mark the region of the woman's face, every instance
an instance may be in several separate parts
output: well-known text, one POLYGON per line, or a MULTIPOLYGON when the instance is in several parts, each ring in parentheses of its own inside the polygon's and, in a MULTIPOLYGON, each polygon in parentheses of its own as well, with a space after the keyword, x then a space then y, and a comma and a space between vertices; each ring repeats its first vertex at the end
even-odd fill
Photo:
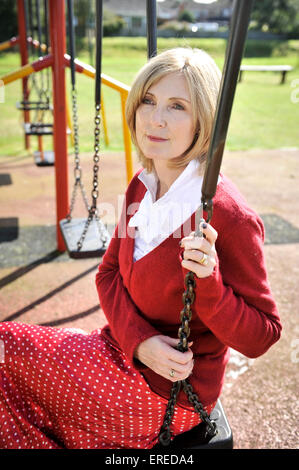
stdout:
POLYGON ((191 99, 186 80, 183 74, 179 73, 171 73, 161 79, 149 88, 136 112, 136 132, 137 142, 144 155, 150 159, 170 160, 183 154, 190 146, 194 139, 195 127, 192 110, 191 99))

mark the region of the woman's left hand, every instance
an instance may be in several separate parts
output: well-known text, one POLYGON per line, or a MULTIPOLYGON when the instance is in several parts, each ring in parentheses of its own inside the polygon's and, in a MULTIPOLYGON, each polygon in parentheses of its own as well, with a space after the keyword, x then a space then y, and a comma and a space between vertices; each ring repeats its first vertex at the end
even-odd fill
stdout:
POLYGON ((184 249, 183 255, 182 266, 196 274, 198 278, 204 278, 210 276, 212 273, 216 264, 216 254, 215 243, 218 235, 215 229, 210 224, 204 223, 199 227, 204 234, 205 238, 194 236, 194 232, 181 240, 181 245, 184 249))

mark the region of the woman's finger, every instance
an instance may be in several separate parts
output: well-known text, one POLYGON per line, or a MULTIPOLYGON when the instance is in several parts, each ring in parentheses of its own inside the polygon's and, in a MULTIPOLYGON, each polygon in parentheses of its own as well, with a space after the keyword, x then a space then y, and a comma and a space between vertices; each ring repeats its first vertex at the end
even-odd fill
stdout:
POLYGON ((206 251, 201 250, 189 249, 185 249, 183 253, 183 259, 187 260, 191 260, 196 262, 202 265, 207 266, 211 260, 213 263, 213 259, 215 259, 216 252, 214 247, 210 247, 210 249, 206 251))
POLYGON ((170 380, 174 382, 179 380, 183 380, 190 376, 192 372, 194 365, 194 360, 192 359, 186 366, 182 368, 176 363, 172 363, 170 362, 167 366, 164 376, 170 380))
POLYGON ((208 254, 210 251, 213 245, 207 240, 202 238, 196 237, 183 242, 182 246, 183 246, 185 250, 199 250, 203 252, 208 254))
MULTIPOLYGON (((199 225, 202 232, 204 235, 204 239, 208 241, 209 243, 213 245, 216 241, 218 236, 218 233, 211 225, 206 223, 203 223, 199 225)), ((183 238, 181 241, 182 247, 185 243, 186 242, 190 242, 195 241, 195 245, 197 241, 202 240, 202 237, 197 237, 195 236, 195 232, 190 232, 192 233, 188 236, 183 238)))
MULTIPOLYGON (((190 348, 185 352, 181 352, 176 349, 175 350, 173 346, 169 347, 167 347, 169 344, 169 339, 173 340, 172 338, 166 339, 168 337, 164 337, 165 347, 166 348, 164 354, 163 352, 163 357, 167 358, 168 361, 172 361, 175 363, 181 364, 182 365, 186 365, 193 358, 193 354, 190 348)), ((179 340, 175 340, 176 345, 178 344, 179 340)))
POLYGON ((213 272, 216 265, 216 261, 214 257, 208 257, 207 263, 206 265, 202 265, 199 263, 195 261, 183 259, 181 264, 186 270, 191 271, 196 274, 197 278, 205 278, 210 276, 213 272))
POLYGON ((212 244, 213 244, 216 242, 218 235, 217 231, 209 224, 204 222, 205 223, 200 224, 200 228, 203 233, 203 234, 208 241, 212 244))

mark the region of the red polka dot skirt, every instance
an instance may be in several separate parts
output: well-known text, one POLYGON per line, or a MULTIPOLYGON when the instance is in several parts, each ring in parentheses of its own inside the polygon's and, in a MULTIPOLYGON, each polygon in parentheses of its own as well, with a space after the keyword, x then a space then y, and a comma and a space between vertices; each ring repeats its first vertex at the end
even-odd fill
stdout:
MULTIPOLYGON (((105 449, 151 449, 158 441, 158 435, 163 421, 167 400, 152 392, 142 375, 128 364, 124 355, 113 348, 98 329, 88 334, 81 330, 45 327, 11 322, 0 323, 0 449, 54 449, 59 448, 80 449, 98 448, 105 449)), ((193 411, 176 406, 172 427, 174 436, 190 429, 200 422, 199 416, 193 411)), ((210 413, 215 403, 205 409, 210 413)))

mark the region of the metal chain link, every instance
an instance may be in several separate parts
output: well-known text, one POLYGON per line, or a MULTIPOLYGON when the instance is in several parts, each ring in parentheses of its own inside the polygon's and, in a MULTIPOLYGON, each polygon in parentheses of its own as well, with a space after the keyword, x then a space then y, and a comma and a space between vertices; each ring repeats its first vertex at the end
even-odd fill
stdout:
POLYGON ((66 217, 69 222, 72 217, 72 213, 74 208, 76 197, 78 187, 80 187, 81 192, 84 203, 87 211, 89 212, 89 206, 84 186, 82 182, 82 171, 80 166, 79 149, 78 115, 77 100, 77 94, 75 89, 72 90, 72 112, 73 122, 74 144, 74 159, 75 163, 74 174, 75 181, 72 194, 70 208, 68 215, 66 217))
POLYGON ((171 440, 171 436, 170 427, 174 412, 178 394, 179 394, 181 387, 181 381, 178 381, 173 384, 170 394, 170 398, 168 402, 165 414, 163 423, 160 430, 159 437, 159 442, 164 446, 168 446, 171 440))
POLYGON ((208 414, 203 407, 203 406, 199 401, 198 397, 196 393, 194 393, 192 386, 187 382, 189 381, 186 380, 182 381, 183 389, 187 396, 189 401, 193 405, 195 410, 200 416, 203 422, 205 422, 206 426, 206 433, 211 436, 214 436, 216 433, 216 425, 215 421, 211 420, 208 414))
MULTIPOLYGON (((160 430, 159 437, 159 442, 164 446, 170 445, 171 439, 171 433, 170 426, 174 411, 174 409, 181 386, 186 394, 190 402, 194 407, 195 411, 199 414, 201 419, 206 425, 206 433, 211 436, 216 435, 216 423, 210 419, 208 413, 204 410, 203 405, 199 402, 199 398, 193 391, 191 384, 186 380, 175 382, 172 387, 169 400, 165 414, 163 423, 160 430)), ((191 321, 192 316, 191 305, 193 304, 195 297, 195 285, 194 274, 190 270, 185 277, 185 283, 186 289, 182 296, 184 307, 180 314, 181 325, 178 331, 179 342, 176 349, 182 352, 186 352, 188 349, 188 338, 190 334, 189 322, 191 321)), ((200 231, 195 233, 200 236, 200 231)))
POLYGON ((101 118, 100 114, 101 110, 101 104, 96 104, 96 108, 94 123, 95 123, 94 138, 94 155, 93 160, 94 164, 93 169, 93 177, 92 200, 92 204, 88 210, 89 213, 81 236, 77 244, 78 251, 82 248, 89 226, 93 219, 95 217, 99 231, 100 236, 104 247, 107 247, 108 240, 108 236, 104 233, 105 231, 101 229, 103 225, 98 216, 97 203, 97 199, 99 194, 98 185, 98 174, 99 166, 98 164, 100 159, 99 155, 100 149, 100 130, 101 118))

